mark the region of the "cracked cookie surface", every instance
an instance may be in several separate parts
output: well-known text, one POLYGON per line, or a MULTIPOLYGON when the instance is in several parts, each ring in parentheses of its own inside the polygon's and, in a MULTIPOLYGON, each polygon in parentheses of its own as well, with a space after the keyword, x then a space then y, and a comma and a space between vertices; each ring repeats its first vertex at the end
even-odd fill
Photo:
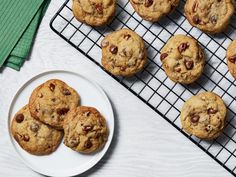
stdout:
POLYGON ((204 92, 192 97, 185 102, 183 107, 181 111, 181 120, 182 126, 185 131, 190 134, 192 134, 201 139, 208 139, 208 140, 217 138, 221 133, 225 127, 226 117, 227 110, 223 100, 216 94, 212 92, 204 92))
POLYGON ((33 91, 29 100, 29 109, 32 116, 37 119, 46 124, 50 125, 55 128, 59 129, 63 129, 63 124, 64 118, 69 110, 74 107, 78 106, 80 99, 79 95, 78 94, 74 89, 70 87, 64 82, 60 80, 55 79, 51 79, 44 83, 39 86, 33 91))
POLYGON ((63 132, 55 129, 49 126, 44 124, 37 120, 31 117, 28 107, 28 105, 27 105, 17 112, 13 119, 11 123, 11 132, 14 138, 23 149, 32 154, 37 155, 44 155, 49 154, 55 151, 61 141, 63 136, 63 132))
POLYGON ((69 112, 65 120, 64 125, 64 131, 65 135, 64 144, 74 150, 78 152, 85 153, 91 153, 100 150, 105 144, 107 140, 108 136, 108 129, 105 118, 100 114, 98 110, 92 107, 81 106, 76 108, 75 108, 69 112))
POLYGON ((159 20, 162 17, 170 13, 178 6, 179 2, 179 0, 130 0, 131 3, 136 12, 144 19, 148 21, 154 22, 159 20))
POLYGON ((236 47, 236 40, 234 40, 234 42, 233 40, 227 49, 226 57, 227 59, 227 64, 230 72, 235 79, 236 79, 236 49, 235 51, 236 47))
POLYGON ((193 83, 195 81, 200 77, 203 71, 205 63, 205 56, 201 48, 196 40, 190 37, 183 35, 176 35, 172 37, 171 37, 161 51, 160 59, 163 65, 163 67, 168 77, 173 81, 178 83, 187 84, 193 83))
POLYGON ((102 64, 106 70, 113 74, 113 75, 124 76, 131 76, 137 73, 142 70, 145 65, 147 61, 147 54, 144 42, 142 38, 137 34, 133 31, 128 29, 123 29, 116 31, 109 34, 103 39, 101 43, 102 51, 102 64))
POLYGON ((185 14, 188 20, 191 25, 200 29, 208 33, 213 33, 211 34, 222 32, 229 23, 232 16, 234 12, 234 5, 232 0, 187 0, 187 1, 184 8, 185 14))
POLYGON ((92 26, 101 26, 106 24, 110 22, 112 19, 115 13, 116 7, 116 0, 73 0, 72 10, 74 15, 77 20, 83 23, 85 23, 92 26))

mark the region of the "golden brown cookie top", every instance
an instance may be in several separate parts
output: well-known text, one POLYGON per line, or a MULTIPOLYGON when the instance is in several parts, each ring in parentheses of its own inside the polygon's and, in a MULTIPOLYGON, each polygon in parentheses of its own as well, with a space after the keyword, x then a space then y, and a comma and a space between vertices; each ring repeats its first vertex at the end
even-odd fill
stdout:
POLYGON ((110 22, 112 19, 115 13, 116 7, 116 0, 73 0, 73 4, 72 7, 73 13, 76 19, 81 22, 93 26, 101 26, 106 24, 110 22))
POLYGON ((234 42, 233 40, 227 49, 226 60, 227 58, 227 64, 230 72, 235 79, 236 79, 236 49, 235 51, 236 47, 236 40, 234 40, 234 42))
POLYGON ((205 59, 204 54, 201 48, 196 40, 190 37, 183 35, 176 35, 171 38, 168 41, 161 51, 160 61, 161 60, 162 61, 164 69, 169 78, 175 82, 186 84, 188 84, 192 83, 198 79, 201 75, 203 71, 205 62, 205 59))
POLYGON ((202 139, 213 139, 218 137, 224 129, 226 120, 226 114, 227 112, 226 107, 223 100, 216 94, 212 92, 204 92, 192 97, 185 102, 183 107, 181 111, 181 122, 184 130, 189 133, 194 135, 202 139))
POLYGON ((147 60, 147 55, 145 46, 144 42, 140 36, 133 31, 128 29, 122 29, 117 31, 116 31, 109 34, 103 39, 101 43, 102 51, 102 64, 106 70, 115 75, 124 76, 129 76, 133 75, 143 69, 144 66, 147 60))
POLYGON ((78 94, 74 89, 70 87, 64 82, 55 78, 44 83, 39 86, 33 91, 29 100, 29 109, 32 116, 37 119, 55 128, 62 129, 63 125, 64 118, 68 111, 72 108, 78 106, 80 99, 80 98, 78 94))
POLYGON ((179 0, 130 0, 131 3, 136 12, 144 19, 148 21, 152 21, 153 22, 158 21, 161 17, 166 15, 173 11, 178 5, 179 4, 179 0))
POLYGON ((234 6, 232 0, 187 0, 186 4, 185 5, 185 14, 187 18, 191 25, 196 27, 206 32, 211 33, 218 33, 223 31, 230 21, 230 19, 232 16, 234 12, 234 6))
POLYGON ((81 106, 71 110, 66 117, 64 124, 64 131, 65 135, 64 144, 74 150, 83 153, 91 153, 96 151, 102 148, 105 144, 107 140, 108 136, 108 128, 105 120, 98 110, 92 107, 81 106))
POLYGON ((37 120, 31 117, 28 107, 28 105, 27 105, 17 112, 12 121, 11 126, 11 132, 13 136, 18 143, 23 149, 32 154, 37 155, 45 155, 54 152, 60 143, 63 136, 63 132, 55 129, 49 126, 44 124, 37 120))

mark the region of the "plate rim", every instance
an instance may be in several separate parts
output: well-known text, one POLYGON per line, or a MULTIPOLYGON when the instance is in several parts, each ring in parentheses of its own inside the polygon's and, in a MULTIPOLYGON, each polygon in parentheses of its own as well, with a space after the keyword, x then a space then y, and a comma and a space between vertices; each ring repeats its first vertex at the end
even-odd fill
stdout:
POLYGON ((34 75, 29 79, 23 82, 23 83, 20 87, 15 93, 10 103, 7 115, 7 119, 9 119, 5 122, 7 123, 8 137, 11 143, 11 145, 16 153, 20 158, 25 165, 35 172, 39 174, 50 176, 56 176, 60 177, 65 175, 64 174, 60 175, 53 173, 55 172, 44 173, 40 170, 36 168, 32 165, 26 160, 23 157, 18 151, 15 145, 14 144, 14 140, 11 134, 10 126, 11 124, 11 118, 10 114, 12 113, 13 107, 20 93, 32 82, 43 76, 50 74, 57 73, 63 73, 75 75, 84 79, 94 86, 102 95, 105 99, 108 107, 108 109, 111 115, 112 121, 112 126, 111 124, 112 130, 112 132, 110 126, 109 128, 109 132, 110 140, 105 144, 109 143, 103 149, 101 153, 95 161, 90 165, 88 167, 78 171, 75 171, 75 173, 67 175, 68 176, 72 176, 79 175, 87 171, 95 166, 105 155, 109 149, 113 140, 115 126, 115 122, 114 111, 111 103, 106 93, 103 89, 97 82, 90 78, 88 78, 82 74, 78 73, 74 71, 70 71, 61 69, 59 70, 50 70, 44 71, 34 75))

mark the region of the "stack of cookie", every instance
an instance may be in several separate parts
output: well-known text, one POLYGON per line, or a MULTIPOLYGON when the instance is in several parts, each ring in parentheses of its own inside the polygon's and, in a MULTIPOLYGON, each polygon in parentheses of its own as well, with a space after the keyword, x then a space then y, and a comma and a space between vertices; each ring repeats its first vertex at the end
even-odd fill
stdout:
POLYGON ((97 109, 91 107, 79 106, 80 98, 79 94, 76 91, 61 80, 54 79, 46 82, 37 87, 31 94, 28 105, 25 106, 18 111, 14 117, 11 124, 11 133, 20 146, 29 153, 36 155, 44 155, 49 154, 55 151, 59 145, 63 137, 63 129, 65 135, 64 144, 74 150, 83 153, 89 153, 94 152, 102 148, 106 143, 108 136, 108 129, 105 118, 101 115, 97 109))

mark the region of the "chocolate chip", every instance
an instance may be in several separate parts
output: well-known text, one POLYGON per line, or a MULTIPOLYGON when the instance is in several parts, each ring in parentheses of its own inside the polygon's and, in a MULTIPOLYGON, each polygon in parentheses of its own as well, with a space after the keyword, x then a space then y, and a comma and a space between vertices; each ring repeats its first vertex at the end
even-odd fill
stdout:
POLYGON ((88 117, 90 115, 90 111, 88 111, 84 113, 84 116, 88 117))
POLYGON ((228 58, 228 59, 230 62, 235 64, 236 60, 236 55, 234 55, 228 58))
POLYGON ((153 3, 153 0, 145 0, 144 6, 146 7, 150 7, 153 3))
POLYGON ((43 94, 41 93, 39 93, 38 96, 39 98, 43 98, 43 94))
POLYGON ((189 46, 189 44, 187 43, 181 43, 178 48, 179 52, 181 53, 185 51, 189 46))
POLYGON ((24 136, 23 134, 23 140, 27 142, 30 140, 30 139, 29 135, 25 134, 24 136))
POLYGON ((193 123, 197 123, 199 121, 200 117, 199 115, 194 115, 190 117, 191 122, 193 123))
POLYGON ((55 85, 52 83, 50 83, 49 88, 52 92, 55 90, 55 85))
POLYGON ((69 90, 70 89, 65 88, 63 88, 62 93, 67 96, 72 94, 71 93, 69 90))
POLYGON ((80 142, 76 139, 71 139, 69 142, 69 143, 72 148, 77 146, 79 143, 80 142))
POLYGON ((181 72, 181 68, 180 67, 176 67, 175 66, 174 71, 180 73, 181 72))
POLYGON ((208 110, 208 114, 214 114, 218 111, 213 109, 214 108, 209 108, 208 110))
POLYGON ((96 11, 100 14, 104 13, 103 12, 103 7, 101 3, 97 4, 95 6, 96 11))
POLYGON ((98 139, 101 135, 101 133, 97 132, 95 134, 95 138, 98 139))
POLYGON ((193 69, 194 66, 194 62, 192 60, 186 59, 185 58, 184 62, 186 69, 189 70, 193 69))
POLYGON ((204 129, 208 132, 212 130, 212 126, 210 125, 206 125, 208 126, 204 129))
POLYGON ((117 54, 118 50, 118 47, 114 45, 111 45, 110 48, 110 52, 113 54, 117 54))
POLYGON ((93 144, 92 143, 90 139, 89 139, 85 142, 84 147, 88 149, 92 147, 93 144))
POLYGON ((32 123, 30 126, 30 130, 34 132, 37 132, 39 129, 39 125, 36 123, 32 123))
POLYGON ((125 40, 130 40, 128 39, 132 36, 129 34, 125 34, 124 37, 125 40))
POLYGON ((109 41, 105 40, 104 39, 101 43, 101 47, 104 48, 108 46, 109 45, 109 41))
POLYGON ((201 20, 199 19, 198 15, 194 15, 192 19, 193 21, 193 23, 198 24, 199 24, 201 20))
POLYGON ((52 98, 51 101, 54 102, 56 101, 56 98, 52 98))
POLYGON ((217 19, 218 19, 216 15, 214 15, 210 17, 210 21, 212 24, 216 24, 217 23, 217 19))
POLYGON ((91 130, 92 130, 93 127, 89 125, 85 125, 83 128, 83 130, 87 132, 91 130))
POLYGON ((125 66, 121 66, 120 69, 121 71, 125 71, 126 69, 126 67, 125 66))
POLYGON ((16 115, 15 119, 17 123, 21 123, 24 119, 24 115, 23 114, 20 114, 16 115))
POLYGON ((21 134, 17 133, 16 132, 16 137, 14 137, 18 140, 22 140, 23 138, 23 136, 21 134))
POLYGON ((167 53, 162 53, 160 57, 161 61, 165 59, 168 55, 167 53))
POLYGON ((69 110, 69 108, 59 108, 57 109, 56 110, 57 114, 60 115, 65 115, 69 110))

